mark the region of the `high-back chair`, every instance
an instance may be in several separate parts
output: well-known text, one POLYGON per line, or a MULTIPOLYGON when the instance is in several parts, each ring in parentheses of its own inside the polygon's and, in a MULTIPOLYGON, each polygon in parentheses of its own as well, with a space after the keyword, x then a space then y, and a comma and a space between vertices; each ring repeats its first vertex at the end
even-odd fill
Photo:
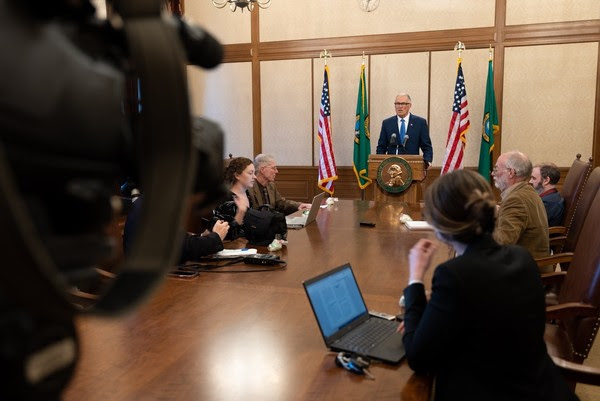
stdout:
MULTIPOLYGON (((588 355, 600 325, 600 236, 597 231, 600 226, 600 187, 595 192, 577 241, 568 272, 562 272, 564 279, 558 297, 558 305, 547 306, 547 318, 554 323, 547 325, 545 336, 550 354, 577 363, 582 363, 588 355)), ((595 170, 600 171, 600 166, 595 170)))
POLYGON ((600 187, 600 167, 596 167, 589 175, 581 192, 577 205, 571 218, 569 227, 562 245, 561 252, 572 252, 575 250, 577 242, 581 233, 581 230, 591 207, 593 207, 594 198, 596 193, 600 187))
POLYGON ((539 266, 543 266, 553 264, 560 263, 561 270, 568 270, 570 255, 565 258, 564 253, 569 253, 574 251, 589 210, 593 205, 595 196, 600 187, 600 167, 596 167, 589 175, 584 187, 579 198, 578 204, 573 215, 570 228, 566 234, 551 238, 550 242, 554 249, 560 251, 548 257, 535 259, 539 266))
POLYGON ((552 356, 552 360, 559 369, 566 380, 574 390, 575 385, 579 383, 591 385, 600 386, 600 369, 595 367, 587 366, 570 362, 558 357, 552 356))
POLYGON ((577 154, 575 159, 566 176, 562 186, 559 191, 565 202, 565 209, 564 211, 562 228, 552 229, 551 227, 551 233, 557 233, 567 234, 572 224, 574 215, 577 207, 580 196, 592 167, 592 159, 590 158, 587 163, 580 160, 582 154, 577 154))

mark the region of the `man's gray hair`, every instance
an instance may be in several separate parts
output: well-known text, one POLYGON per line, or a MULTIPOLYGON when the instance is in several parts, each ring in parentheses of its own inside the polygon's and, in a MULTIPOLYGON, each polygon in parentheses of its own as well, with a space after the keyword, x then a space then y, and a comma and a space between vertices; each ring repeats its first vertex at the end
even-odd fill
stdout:
POLYGON ((511 151, 506 153, 506 168, 513 169, 516 176, 524 180, 529 180, 531 176, 533 166, 527 155, 519 151, 511 151))
POLYGON ((406 96, 411 103, 412 101, 411 96, 407 93, 406 92, 402 92, 398 94, 397 97, 406 96))
POLYGON ((260 154, 255 157, 254 162, 255 168, 257 171, 263 166, 267 165, 271 163, 275 163, 275 157, 269 154, 260 154))

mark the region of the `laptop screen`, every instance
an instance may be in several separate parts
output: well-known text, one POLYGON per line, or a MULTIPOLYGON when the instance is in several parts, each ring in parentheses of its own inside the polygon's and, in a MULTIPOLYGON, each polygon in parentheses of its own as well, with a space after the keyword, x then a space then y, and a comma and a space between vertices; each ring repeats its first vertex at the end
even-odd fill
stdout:
POLYGON ((319 325, 322 332, 323 336, 327 338, 334 334, 341 328, 368 312, 354 276, 350 265, 346 264, 319 276, 306 281, 304 286, 319 325))

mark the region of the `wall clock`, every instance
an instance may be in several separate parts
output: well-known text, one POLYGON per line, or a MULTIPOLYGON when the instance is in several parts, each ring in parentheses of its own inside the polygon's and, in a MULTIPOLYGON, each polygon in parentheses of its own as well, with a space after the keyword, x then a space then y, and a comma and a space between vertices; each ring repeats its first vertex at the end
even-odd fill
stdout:
POLYGON ((359 5, 362 11, 369 12, 373 11, 377 8, 379 4, 379 0, 359 0, 359 5))

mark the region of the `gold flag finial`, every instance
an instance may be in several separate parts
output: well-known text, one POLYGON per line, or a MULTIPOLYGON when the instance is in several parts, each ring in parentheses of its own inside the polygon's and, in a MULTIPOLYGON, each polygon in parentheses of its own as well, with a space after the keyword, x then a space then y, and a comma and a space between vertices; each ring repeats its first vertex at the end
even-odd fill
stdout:
POLYGON ((324 49, 324 50, 320 52, 320 56, 319 56, 322 60, 323 58, 326 66, 327 64, 327 59, 332 57, 331 51, 330 53, 327 49, 324 49))
POLYGON ((454 50, 457 50, 458 52, 458 58, 461 59, 462 55, 462 51, 466 50, 466 47, 463 42, 459 41, 458 41, 456 45, 454 46, 454 50))

